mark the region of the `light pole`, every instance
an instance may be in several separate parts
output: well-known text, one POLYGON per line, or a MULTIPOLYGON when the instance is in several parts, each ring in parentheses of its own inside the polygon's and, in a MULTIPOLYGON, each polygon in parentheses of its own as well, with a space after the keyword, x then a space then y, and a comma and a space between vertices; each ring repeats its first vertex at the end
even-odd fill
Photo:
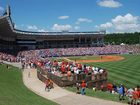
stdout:
POLYGON ((140 44, 140 34, 139 36, 139 46, 140 44))

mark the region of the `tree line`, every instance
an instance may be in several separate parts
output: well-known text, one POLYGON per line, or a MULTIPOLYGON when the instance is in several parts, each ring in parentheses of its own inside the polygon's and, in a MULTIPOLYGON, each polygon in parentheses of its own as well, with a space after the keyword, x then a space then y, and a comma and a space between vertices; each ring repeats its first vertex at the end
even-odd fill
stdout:
POLYGON ((140 32, 136 32, 134 33, 118 33, 106 34, 104 38, 104 42, 110 44, 122 44, 120 43, 129 44, 140 44, 140 32))

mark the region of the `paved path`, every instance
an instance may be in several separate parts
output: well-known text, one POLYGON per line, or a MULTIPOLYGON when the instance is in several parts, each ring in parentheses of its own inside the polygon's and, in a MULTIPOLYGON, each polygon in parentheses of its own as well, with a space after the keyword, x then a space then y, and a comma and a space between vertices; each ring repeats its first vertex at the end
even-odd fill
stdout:
POLYGON ((2 62, 6 64, 12 65, 19 68, 20 70, 21 68, 21 63, 13 63, 5 61, 2 62))
MULTIPOLYGON (((45 91, 45 84, 38 79, 37 77, 37 73, 35 69, 25 69, 23 72, 23 80, 25 85, 31 90, 37 94, 47 99, 49 99, 61 105, 126 105, 124 104, 111 101, 109 101, 101 99, 90 97, 82 95, 81 95, 74 93, 68 91, 55 85, 55 87, 53 90, 52 88, 50 92, 45 91), (30 73, 30 78, 29 75, 29 71, 30 73)), ((13 64, 14 66, 18 66, 20 64, 13 64)))

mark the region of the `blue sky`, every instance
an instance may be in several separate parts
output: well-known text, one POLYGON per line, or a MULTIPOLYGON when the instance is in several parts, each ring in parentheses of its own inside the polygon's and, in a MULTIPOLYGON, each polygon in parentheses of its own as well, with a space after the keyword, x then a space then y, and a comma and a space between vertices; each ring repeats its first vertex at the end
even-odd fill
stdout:
POLYGON ((140 31, 140 11, 139 13, 140 8, 139 3, 140 5, 140 0, 0 0, 0 13, 1 15, 4 11, 6 7, 7 3, 9 3, 11 7, 11 11, 12 13, 11 15, 12 19, 15 24, 15 28, 23 30, 34 31, 42 32, 47 31, 92 31, 105 30, 109 33, 116 32, 136 32, 140 31))

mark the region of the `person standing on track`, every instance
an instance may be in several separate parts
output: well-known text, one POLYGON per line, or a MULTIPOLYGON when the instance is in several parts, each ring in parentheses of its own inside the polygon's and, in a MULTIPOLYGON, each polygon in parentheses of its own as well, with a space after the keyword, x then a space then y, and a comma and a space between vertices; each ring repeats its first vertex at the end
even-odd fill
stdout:
POLYGON ((45 82, 46 86, 45 87, 45 92, 47 88, 48 93, 50 90, 50 79, 47 79, 45 82))

